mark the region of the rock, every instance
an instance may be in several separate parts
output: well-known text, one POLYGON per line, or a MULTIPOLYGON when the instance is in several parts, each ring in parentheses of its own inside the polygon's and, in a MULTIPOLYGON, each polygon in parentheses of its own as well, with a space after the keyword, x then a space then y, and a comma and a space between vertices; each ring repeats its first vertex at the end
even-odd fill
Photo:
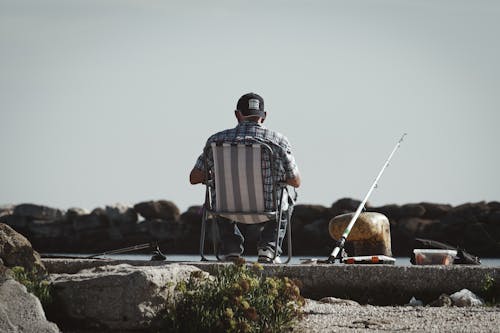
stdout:
MULTIPOLYGON (((361 204, 361 201, 353 199, 347 198, 342 198, 332 204, 331 209, 330 207, 332 216, 336 216, 337 215, 351 212, 355 212, 360 204, 361 204)), ((365 206, 365 208, 369 206, 368 202, 365 206)))
POLYGON ((28 226, 28 218, 27 218, 23 216, 13 215, 5 215, 1 217, 0 218, 0 223, 4 223, 10 226, 16 230, 25 230, 28 226))
POLYGON ((64 221, 41 221, 35 220, 30 223, 29 228, 31 237, 38 238, 49 238, 53 240, 62 237, 64 234, 65 228, 71 227, 64 221))
POLYGON ((139 267, 124 264, 115 266, 103 266, 81 271, 76 274, 54 274, 50 276, 54 287, 53 293, 57 308, 60 309, 61 322, 78 323, 79 328, 104 328, 114 330, 146 330, 156 325, 157 316, 168 302, 172 301, 175 286, 179 281, 187 279, 191 273, 200 270, 194 266, 174 264, 159 266, 143 266, 139 267))
POLYGON ((155 220, 147 220, 142 222, 138 224, 138 230, 141 232, 145 232, 149 233, 150 237, 157 240, 166 240, 175 241, 182 238, 183 235, 182 230, 182 225, 178 223, 171 221, 166 221, 157 219, 155 220))
POLYGON ((500 210, 498 211, 494 211, 490 213, 488 217, 486 222, 490 223, 488 224, 493 224, 500 225, 500 210))
POLYGON ((126 206, 122 204, 116 204, 112 206, 105 206, 104 213, 106 217, 106 221, 109 223, 108 234, 111 240, 119 241, 124 239, 125 235, 129 234, 134 233, 134 229, 138 220, 138 216, 135 210, 131 207, 126 206))
POLYGON ((353 306, 357 306, 361 305, 357 302, 352 300, 338 298, 332 297, 324 297, 319 300, 320 303, 325 303, 339 305, 353 306))
POLYGON ((408 306, 423 306, 423 302, 420 300, 418 300, 414 297, 412 297, 409 302, 409 303, 405 304, 408 306))
POLYGON ((455 306, 461 307, 474 306, 482 306, 485 302, 479 297, 469 290, 467 289, 463 289, 449 296, 455 306))
POLYGON ((445 216, 452 208, 452 206, 448 204, 436 204, 424 202, 423 202, 418 205, 422 206, 425 210, 425 212, 421 217, 425 219, 439 219, 445 216))
POLYGON ((492 202, 488 202, 488 204, 487 204, 490 209, 494 211, 500 211, 500 202, 496 201, 490 201, 492 202))
POLYGON ((62 218, 63 214, 61 210, 41 205, 29 204, 21 204, 14 207, 13 215, 21 216, 36 220, 57 220, 62 218))
POLYGON ((152 201, 142 202, 134 205, 134 210, 139 214, 146 219, 151 220, 158 219, 171 220, 175 220, 179 218, 180 213, 179 209, 173 202, 164 200, 157 201, 152 201))
POLYGON ((296 205, 293 211, 293 215, 292 215, 294 219, 298 219, 304 221, 314 221, 320 219, 326 218, 330 219, 330 209, 321 205, 296 205))
POLYGON ((444 294, 441 294, 438 299, 430 303, 429 302, 429 306, 434 307, 447 307, 452 306, 453 303, 451 299, 448 295, 444 294))
POLYGON ((27 291, 25 287, 16 281, 6 275, 6 272, 2 265, 0 265, 0 332, 26 332, 49 333, 60 332, 57 326, 47 320, 41 304, 37 297, 27 291))
POLYGON ((119 203, 112 206, 105 206, 105 214, 109 219, 111 221, 118 224, 134 224, 137 222, 138 218, 136 211, 131 207, 126 206, 119 203))
MULTIPOLYGON (((348 237, 349 242, 352 242, 354 246, 354 256, 372 255, 376 254, 383 255, 392 256, 390 229, 390 225, 387 217, 382 214, 373 212, 366 212, 360 214, 348 237)), ((338 240, 341 236, 354 215, 354 213, 350 213, 337 216, 330 220, 329 225, 329 230, 331 237, 338 240)))
POLYGON ((90 213, 88 210, 76 207, 70 207, 66 212, 66 220, 72 222, 76 217, 84 215, 88 215, 90 213))
POLYGON ((497 249, 498 243, 497 245, 498 240, 493 239, 487 229, 485 224, 481 223, 468 224, 464 229, 460 230, 463 234, 463 238, 466 243, 468 248, 472 248, 476 249, 477 253, 480 255, 490 249, 493 250, 497 249))
POLYGON ((426 210, 422 205, 416 204, 406 204, 402 206, 401 207, 401 217, 419 217, 423 216, 426 212, 426 210))
POLYGON ((85 230, 90 230, 101 229, 105 227, 106 222, 103 217, 94 213, 90 213, 92 214, 78 216, 74 219, 72 224, 75 231, 78 232, 85 230))
POLYGON ((187 210, 187 211, 180 215, 180 220, 185 224, 192 225, 201 226, 202 219, 203 215, 203 207, 201 206, 190 206, 187 210))
POLYGON ((385 215, 391 220, 395 220, 399 219, 402 215, 402 210, 400 206, 395 204, 389 204, 391 205, 387 205, 370 209, 372 211, 381 213, 385 215))
POLYGON ((303 252, 316 255, 319 253, 327 253, 332 250, 329 248, 334 244, 329 236, 327 232, 328 228, 328 220, 324 219, 319 219, 314 221, 303 226, 302 230, 298 232, 292 233, 293 241, 293 249, 299 249, 303 252), (296 244, 299 240, 303 245, 296 244), (314 244, 310 244, 312 239, 314 240, 314 244))
POLYGON ((452 208, 448 214, 445 219, 447 223, 452 223, 456 221, 463 221, 469 223, 475 223, 487 220, 487 217, 490 211, 490 206, 484 202, 472 203, 466 203, 452 208))
POLYGON ((30 242, 23 236, 15 231, 10 227, 5 224, 0 223, 0 258, 7 267, 22 266, 28 271, 36 270, 40 274, 46 274, 46 270, 42 262, 39 254, 35 251, 33 249, 30 242))
POLYGON ((397 225, 399 229, 414 237, 427 237, 429 236, 427 232, 434 224, 439 224, 439 220, 428 220, 420 218, 404 218, 398 221, 397 225))

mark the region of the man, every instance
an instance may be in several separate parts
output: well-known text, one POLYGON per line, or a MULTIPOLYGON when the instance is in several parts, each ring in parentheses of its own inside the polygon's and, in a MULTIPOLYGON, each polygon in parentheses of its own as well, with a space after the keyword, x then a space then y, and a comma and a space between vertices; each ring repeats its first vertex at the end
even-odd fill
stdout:
MULTIPOLYGON (((275 161, 277 165, 277 180, 285 183, 296 188, 300 186, 301 181, 299 171, 291 151, 290 144, 284 135, 266 128, 262 125, 268 113, 264 110, 264 99, 256 93, 249 93, 244 95, 238 100, 235 114, 238 124, 235 128, 225 130, 212 135, 207 141, 207 145, 214 142, 232 143, 248 137, 259 140, 270 145, 277 157, 275 161)), ((273 222, 265 222, 258 244, 259 262, 271 262, 277 252, 276 262, 279 262, 279 256, 281 252, 281 245, 286 229, 286 222, 281 221, 278 244, 276 244, 276 228, 273 222)), ((236 223, 222 218, 219 224, 222 242, 221 253, 226 260, 234 260, 243 253, 243 245, 244 239, 236 223)), ((190 174, 190 184, 198 184, 204 182, 205 176, 203 154, 198 157, 195 165, 190 174)), ((272 206, 272 191, 265 192, 266 209, 268 204, 272 206)), ((264 177, 271 177, 271 169, 263 169, 264 177)), ((284 214, 291 214, 293 207, 290 206, 284 214)), ((209 168, 213 168, 213 161, 209 161, 209 168)))

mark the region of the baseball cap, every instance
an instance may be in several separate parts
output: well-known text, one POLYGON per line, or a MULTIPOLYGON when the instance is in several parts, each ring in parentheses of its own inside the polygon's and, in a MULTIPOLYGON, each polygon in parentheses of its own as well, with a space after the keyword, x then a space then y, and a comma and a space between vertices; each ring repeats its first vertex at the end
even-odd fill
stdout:
POLYGON ((263 98, 259 95, 254 93, 248 93, 242 96, 241 96, 237 103, 236 111, 240 111, 244 116, 258 116, 264 118, 265 116, 264 106, 264 102, 263 98))

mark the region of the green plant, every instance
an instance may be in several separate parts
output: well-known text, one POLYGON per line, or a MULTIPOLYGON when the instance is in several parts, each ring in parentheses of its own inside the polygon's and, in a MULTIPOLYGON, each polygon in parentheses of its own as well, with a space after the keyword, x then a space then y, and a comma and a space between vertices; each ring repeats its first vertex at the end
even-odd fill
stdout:
POLYGON ((484 280, 483 281, 482 291, 482 295, 485 300, 487 304, 493 305, 499 303, 500 301, 500 287, 496 281, 492 276, 488 275, 486 275, 484 280))
POLYGON ((304 300, 300 294, 299 283, 286 277, 279 278, 263 277, 261 273, 262 267, 259 263, 249 267, 242 260, 232 265, 225 265, 219 268, 213 277, 206 277, 201 271, 193 272, 187 281, 179 283, 176 287, 178 294, 174 303, 168 306, 164 320, 164 327, 167 332, 281 332, 292 327, 297 320, 301 317, 304 300))
POLYGON ((40 301, 44 307, 48 305, 52 302, 51 291, 51 287, 48 281, 38 274, 36 270, 31 271, 27 272, 23 267, 19 266, 14 266, 12 270, 15 280, 24 285, 27 289, 27 291, 35 295, 40 301))

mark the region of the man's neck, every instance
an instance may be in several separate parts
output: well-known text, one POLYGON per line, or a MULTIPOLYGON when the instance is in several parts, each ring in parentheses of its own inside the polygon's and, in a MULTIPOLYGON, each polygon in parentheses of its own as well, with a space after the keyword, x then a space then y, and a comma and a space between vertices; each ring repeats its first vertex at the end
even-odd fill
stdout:
POLYGON ((259 120, 261 119, 257 120, 243 119, 245 120, 240 121, 239 124, 245 124, 256 125, 261 126, 262 122, 259 120))

